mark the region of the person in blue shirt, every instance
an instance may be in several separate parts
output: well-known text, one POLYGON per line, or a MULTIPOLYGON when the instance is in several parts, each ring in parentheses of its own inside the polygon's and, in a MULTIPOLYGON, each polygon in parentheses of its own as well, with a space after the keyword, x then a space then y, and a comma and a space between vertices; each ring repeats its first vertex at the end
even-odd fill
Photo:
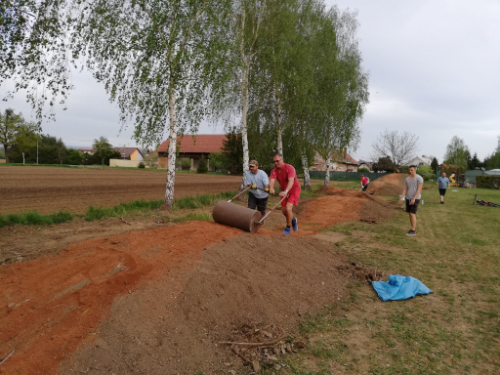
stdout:
POLYGON ((446 191, 448 188, 451 182, 450 181, 446 176, 446 173, 442 172, 441 177, 440 176, 437 180, 437 183, 440 195, 440 204, 444 204, 444 198, 446 191))
POLYGON ((248 207, 253 210, 256 208, 264 217, 267 205, 268 198, 269 184, 269 179, 267 175, 264 171, 258 169, 259 165, 256 160, 251 160, 249 164, 249 168, 250 170, 246 173, 245 177, 247 185, 251 188, 249 192, 248 207))

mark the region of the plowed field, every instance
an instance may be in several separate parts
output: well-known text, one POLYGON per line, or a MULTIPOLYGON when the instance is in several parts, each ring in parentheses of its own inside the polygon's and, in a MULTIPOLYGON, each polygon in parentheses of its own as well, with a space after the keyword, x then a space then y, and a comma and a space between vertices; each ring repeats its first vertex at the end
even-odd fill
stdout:
MULTIPOLYGON (((87 169, 39 167, 1 167, 0 172, 0 214, 34 211, 45 214, 61 211, 84 213, 90 205, 108 207, 137 200, 158 200, 164 198, 166 181, 166 173, 141 170, 87 169)), ((179 172, 176 176, 175 191, 175 199, 200 194, 214 194, 222 192, 238 190, 241 177, 237 176, 184 174, 179 172)))

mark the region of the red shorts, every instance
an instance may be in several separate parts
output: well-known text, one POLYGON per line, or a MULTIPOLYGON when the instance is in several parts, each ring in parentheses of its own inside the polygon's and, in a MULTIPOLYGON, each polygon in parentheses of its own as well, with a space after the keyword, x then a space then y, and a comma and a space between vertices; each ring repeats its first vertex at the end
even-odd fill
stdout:
POLYGON ((281 207, 285 207, 287 203, 291 203, 296 206, 297 206, 299 201, 301 189, 292 189, 292 191, 288 193, 288 197, 284 199, 281 203, 281 207))

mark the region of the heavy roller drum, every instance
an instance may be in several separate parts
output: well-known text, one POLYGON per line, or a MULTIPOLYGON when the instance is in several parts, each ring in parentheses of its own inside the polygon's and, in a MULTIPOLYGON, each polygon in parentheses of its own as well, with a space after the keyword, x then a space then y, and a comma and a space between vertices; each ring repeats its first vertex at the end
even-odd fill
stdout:
POLYGON ((261 226, 259 222, 262 218, 261 212, 224 201, 219 201, 215 206, 212 213, 213 219, 217 223, 241 229, 248 232, 255 233, 258 231, 261 226))
POLYGON ((255 234, 258 231, 264 220, 275 208, 279 206, 284 199, 288 197, 288 195, 284 196, 274 207, 263 216, 259 211, 254 210, 231 203, 230 202, 251 188, 247 187, 234 197, 228 201, 219 201, 214 207, 212 214, 214 221, 220 224, 238 228, 255 234))

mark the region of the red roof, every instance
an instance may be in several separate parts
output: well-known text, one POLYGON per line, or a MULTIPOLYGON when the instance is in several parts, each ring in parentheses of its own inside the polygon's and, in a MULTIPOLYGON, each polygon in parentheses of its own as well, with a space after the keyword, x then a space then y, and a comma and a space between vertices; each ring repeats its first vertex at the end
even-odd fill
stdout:
MULTIPOLYGON (((220 152, 223 146, 223 142, 227 139, 225 134, 207 135, 197 134, 199 135, 186 135, 177 137, 177 143, 179 147, 179 153, 213 153, 220 152)), ((169 140, 165 140, 158 148, 158 153, 164 153, 168 152, 169 140)))
POLYGON ((353 158, 348 154, 346 152, 344 155, 344 160, 343 160, 344 162, 353 163, 357 165, 359 165, 359 163, 353 158))

